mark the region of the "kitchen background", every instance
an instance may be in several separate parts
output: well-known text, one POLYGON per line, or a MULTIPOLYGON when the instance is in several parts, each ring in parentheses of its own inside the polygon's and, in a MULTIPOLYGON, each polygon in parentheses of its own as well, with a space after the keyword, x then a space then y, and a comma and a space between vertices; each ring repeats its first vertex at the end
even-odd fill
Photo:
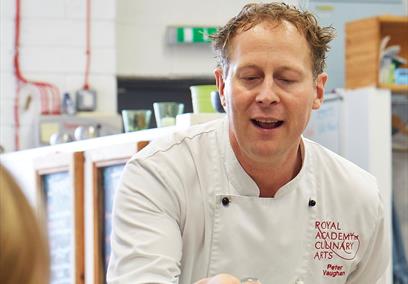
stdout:
MULTIPOLYGON (((216 1, 182 0, 174 1, 158 0, 154 1, 142 0, 105 0, 91 1, 89 22, 87 26, 87 0, 1 0, 0 5, 0 144, 5 152, 39 146, 39 113, 51 112, 56 100, 53 91, 57 87, 59 97, 68 92, 73 99, 76 91, 84 88, 84 84, 88 82, 90 88, 96 91, 96 111, 90 115, 102 121, 118 121, 118 111, 131 102, 139 102, 149 96, 148 90, 136 90, 132 89, 134 79, 162 79, 165 83, 169 79, 180 79, 191 80, 192 84, 212 81, 212 73, 215 63, 209 44, 170 44, 167 35, 167 28, 171 26, 218 26, 223 24, 245 4, 252 1, 216 1), (15 62, 16 3, 20 3, 20 25, 19 66, 23 79, 48 83, 50 86, 38 87, 34 84, 18 83, 14 74, 15 62), (89 79, 85 82, 87 61, 86 50, 90 46, 89 79), (118 94, 123 102, 118 109, 118 94)), ((285 1, 308 8, 317 15, 323 24, 336 26, 338 34, 328 58, 328 70, 330 77, 327 90, 344 86, 344 23, 351 20, 380 14, 407 15, 407 0, 317 1, 285 1)))
MULTIPOLYGON (((213 83, 212 71, 215 66, 215 60, 209 44, 173 44, 168 36, 168 27, 181 26, 215 27, 223 24, 240 10, 245 3, 262 1, 229 0, 219 1, 178 0, 174 1, 160 0, 151 1, 147 0, 1 0, 0 5, 0 147, 6 152, 38 146, 48 142, 40 136, 40 122, 47 124, 59 119, 66 122, 88 118, 102 124, 106 133, 117 133, 122 131, 120 111, 125 108, 151 108, 152 102, 159 100, 182 100, 186 105, 185 112, 191 112, 190 85, 213 83), (68 93, 73 100, 77 91, 88 88, 96 92, 95 111, 62 117, 49 115, 62 103, 63 94, 68 93), (19 30, 19 44, 16 49, 16 34, 19 30), (20 11, 20 18, 16 17, 16 11, 20 11), (16 66, 20 72, 16 75, 16 66)), ((301 1, 285 1, 307 8, 317 15, 322 25, 333 25, 338 32, 328 56, 328 67, 329 79, 327 91, 345 87, 345 23, 357 19, 387 14, 408 16, 408 0, 363 0, 301 1)), ((408 173, 407 152, 393 151, 392 189, 401 221, 405 244, 408 244, 408 201, 407 195, 408 173)), ((383 189, 389 189, 391 170, 386 159, 377 161, 390 153, 371 153, 385 138, 378 142, 368 135, 359 144, 355 142, 360 133, 350 133, 353 139, 349 144, 356 147, 355 152, 362 153, 367 160, 367 170, 371 171, 370 165, 375 164, 374 172, 380 173, 380 181, 384 183, 383 189)), ((377 113, 365 103, 374 97, 386 97, 376 91, 368 90, 370 99, 360 100, 357 91, 342 102, 327 104, 331 114, 336 104, 348 104, 354 106, 354 113, 366 113, 367 132, 374 132, 386 124, 387 113, 377 113)), ((398 109, 403 119, 408 122, 407 96, 393 95, 392 109, 398 109)), ((349 118, 348 124, 354 126, 363 124, 362 120, 349 118)), ((401 31, 401 37, 408 38, 408 31, 401 31)), ((87 279, 92 279, 91 272, 87 271, 87 279)))

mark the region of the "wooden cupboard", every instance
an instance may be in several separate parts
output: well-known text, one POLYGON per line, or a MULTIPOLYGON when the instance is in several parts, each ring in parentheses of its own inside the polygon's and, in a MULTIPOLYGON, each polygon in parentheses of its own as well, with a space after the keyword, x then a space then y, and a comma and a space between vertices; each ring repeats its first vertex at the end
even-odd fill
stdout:
MULTIPOLYGON (((399 45, 401 48, 399 55, 408 60, 408 17, 404 16, 378 16, 374 17, 358 20, 347 23, 345 29, 346 36, 345 37, 345 82, 346 88, 355 88, 368 86, 372 86, 389 89, 394 93, 401 93, 408 94, 408 85, 386 84, 380 83, 379 75, 380 69, 380 48, 381 40, 386 36, 390 36, 390 40, 387 46, 394 45, 399 45)), ((408 64, 401 67, 407 68, 408 64)))

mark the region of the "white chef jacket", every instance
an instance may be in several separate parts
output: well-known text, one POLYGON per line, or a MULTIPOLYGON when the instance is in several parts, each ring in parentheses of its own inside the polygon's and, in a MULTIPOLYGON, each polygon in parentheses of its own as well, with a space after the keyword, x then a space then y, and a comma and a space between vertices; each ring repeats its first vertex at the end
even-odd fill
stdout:
POLYGON ((115 198, 113 212, 112 250, 107 277, 108 283, 193 283, 199 279, 222 273, 229 273, 239 278, 256 277, 264 284, 308 283, 313 284, 326 283, 373 284, 383 273, 389 261, 387 251, 388 241, 384 223, 384 209, 375 178, 355 165, 316 143, 302 137, 303 159, 302 169, 295 178, 279 189, 274 198, 259 198, 259 190, 256 184, 241 167, 235 156, 228 139, 228 121, 224 119, 193 127, 154 142, 133 157, 126 166, 115 198))

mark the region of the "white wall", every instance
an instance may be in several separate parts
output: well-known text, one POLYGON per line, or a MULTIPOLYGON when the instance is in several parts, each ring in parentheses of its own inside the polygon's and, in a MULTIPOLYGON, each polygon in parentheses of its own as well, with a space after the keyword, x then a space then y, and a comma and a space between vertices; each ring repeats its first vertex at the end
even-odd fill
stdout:
MULTIPOLYGON (((181 25, 216 26, 224 24, 228 19, 238 12, 245 3, 262 1, 231 0, 219 1, 179 0, 175 1, 159 0, 152 1, 148 0, 92 0, 92 52, 90 82, 92 87, 97 90, 97 111, 102 112, 115 113, 117 104, 116 75, 150 77, 211 76, 215 63, 214 56, 209 45, 167 46, 165 38, 166 27, 170 25, 181 25)), ((73 97, 76 90, 83 86, 85 66, 85 0, 21 0, 21 12, 22 16, 21 29, 20 65, 24 76, 29 79, 43 81, 56 85, 61 93, 70 92, 73 97)), ((7 152, 15 150, 14 138, 15 128, 13 107, 16 94, 16 81, 13 73, 15 0, 0 0, 0 144, 7 152)), ((40 105, 40 96, 34 88, 24 88, 20 93, 22 103, 32 94, 33 102, 27 112, 20 109, 21 118, 20 141, 22 150, 33 146, 40 105)), ((287 0, 286 3, 297 4, 298 0, 287 0)))
MULTIPOLYGON (((97 111, 112 113, 116 111, 116 76, 165 77, 185 77, 204 76, 211 77, 215 62, 214 55, 209 45, 168 45, 165 38, 167 26, 176 25, 218 26, 223 24, 231 17, 237 13, 244 4, 253 1, 247 0, 204 1, 198 0, 178 0, 174 1, 160 0, 151 1, 147 0, 92 0, 92 55, 90 83, 98 91, 98 104, 97 111)), ((21 36, 21 68, 26 78, 49 82, 58 86, 61 92, 73 92, 82 87, 85 64, 85 0, 21 0, 22 19, 21 36)), ((8 151, 14 150, 14 136, 13 107, 16 88, 12 63, 13 59, 15 0, 1 0, 0 5, 0 143, 8 151)), ((22 102, 31 92, 34 96, 34 103, 29 111, 22 112, 21 140, 23 149, 32 145, 35 128, 33 127, 38 113, 38 95, 34 89, 22 89, 22 102)), ((339 68, 330 71, 332 87, 343 86, 334 82, 338 75, 341 82, 343 72, 340 64, 330 64, 329 68, 339 68)), ((312 8, 314 1, 304 0, 287 0, 288 3, 301 5, 312 8)), ((408 0, 403 0, 405 11, 400 12, 408 15, 408 0)))
MULTIPOLYGON (((82 88, 84 82, 85 62, 85 30, 86 0, 21 0, 20 68, 25 77, 31 80, 44 81, 56 85, 61 93, 69 91, 74 98, 74 91, 82 88)), ((90 86, 97 91, 97 112, 116 112, 116 39, 115 34, 116 2, 111 0, 92 1, 91 52, 90 86)), ((15 0, 1 0, 0 5, 0 115, 0 144, 8 151, 14 150, 14 132, 15 126, 13 118, 14 99, 16 95, 16 83, 13 66, 15 22, 15 0)), ((20 94, 23 103, 30 93, 33 98, 33 102, 27 112, 20 108, 21 118, 21 143, 23 149, 33 144, 36 119, 38 115, 39 95, 35 88, 24 88, 20 94)))
MULTIPOLYGON (((222 25, 239 11, 243 4, 251 2, 271 2, 269 1, 232 0, 219 1, 213 0, 202 1, 198 0, 180 0, 174 1, 158 0, 154 1, 142 0, 135 1, 131 0, 118 0, 117 13, 118 75, 127 76, 189 76, 212 76, 211 72, 215 65, 214 56, 209 45, 192 45, 188 46, 182 45, 172 46, 165 43, 166 26, 176 25, 185 26, 193 25, 202 26, 217 26, 222 25)), ((344 87, 344 26, 345 22, 365 17, 369 17, 381 14, 392 14, 399 15, 408 14, 408 0, 402 2, 388 1, 352 1, 294 0, 285 2, 308 8, 318 17, 321 24, 325 26, 332 25, 337 29, 337 35, 332 44, 332 48, 328 55, 328 66, 329 78, 327 90, 344 87), (329 7, 333 10, 328 11, 319 7, 329 7)))
MULTIPOLYGON (((117 64, 118 76, 153 76, 157 77, 164 76, 168 77, 172 76, 176 77, 212 76, 212 71, 215 66, 215 60, 210 45, 206 44, 182 45, 171 46, 166 43, 166 26, 222 26, 241 9, 244 4, 252 2, 272 2, 270 1, 226 0, 222 1, 214 0, 180 0, 176 1, 160 0, 151 1, 147 0, 120 0, 117 7, 117 45, 118 49, 117 64)), ((297 0, 284 2, 298 4, 297 0)))

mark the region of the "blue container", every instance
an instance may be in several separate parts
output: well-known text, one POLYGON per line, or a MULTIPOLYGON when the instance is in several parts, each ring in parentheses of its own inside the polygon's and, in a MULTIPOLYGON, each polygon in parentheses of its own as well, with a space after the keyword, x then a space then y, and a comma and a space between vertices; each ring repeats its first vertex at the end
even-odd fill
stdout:
POLYGON ((397 68, 394 73, 395 80, 395 84, 402 85, 408 85, 408 68, 397 68))

